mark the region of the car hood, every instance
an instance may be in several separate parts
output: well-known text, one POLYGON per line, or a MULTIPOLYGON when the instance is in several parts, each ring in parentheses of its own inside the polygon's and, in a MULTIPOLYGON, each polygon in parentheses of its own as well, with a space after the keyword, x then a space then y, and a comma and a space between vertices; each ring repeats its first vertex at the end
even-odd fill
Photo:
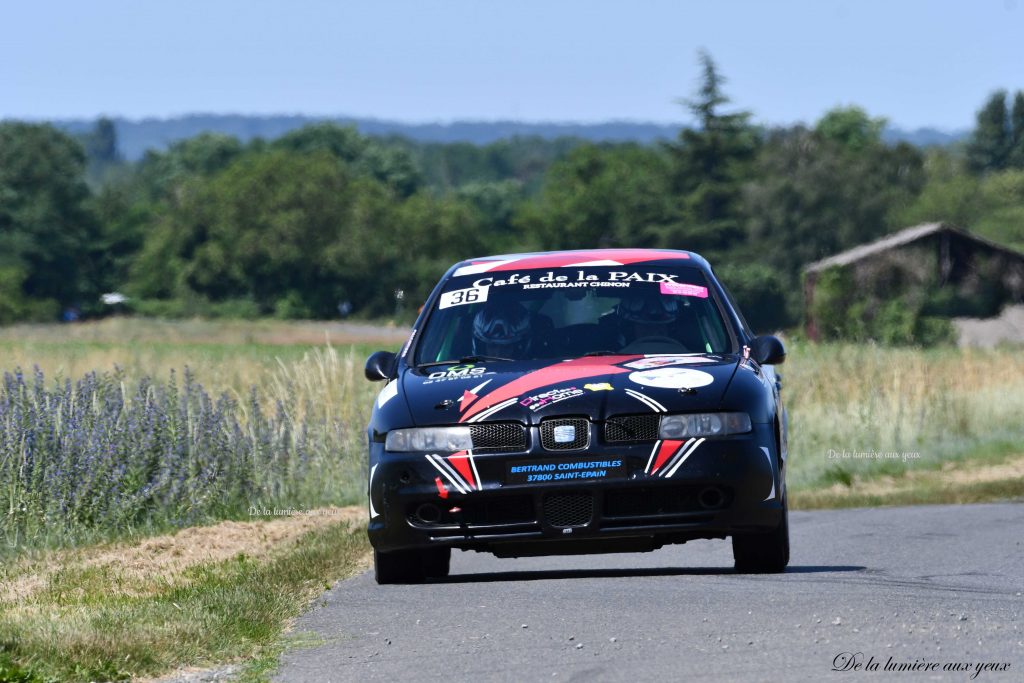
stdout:
POLYGON ((519 421, 532 425, 552 415, 577 415, 600 421, 608 416, 654 412, 687 412, 718 408, 741 359, 738 355, 625 355, 586 357, 561 361, 510 361, 407 369, 402 376, 402 389, 415 424, 419 426, 486 421, 519 421))

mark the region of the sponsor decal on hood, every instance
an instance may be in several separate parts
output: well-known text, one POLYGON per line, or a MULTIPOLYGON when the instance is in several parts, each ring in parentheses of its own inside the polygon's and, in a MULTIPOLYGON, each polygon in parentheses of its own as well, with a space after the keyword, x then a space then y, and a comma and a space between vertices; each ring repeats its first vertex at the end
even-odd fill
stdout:
POLYGON ((459 422, 476 422, 517 401, 520 396, 527 395, 542 387, 600 376, 619 374, 630 372, 629 368, 621 367, 615 364, 630 360, 634 360, 636 356, 610 356, 599 358, 581 358, 562 362, 530 372, 492 391, 485 396, 468 404, 463 400, 461 407, 463 412, 459 422))
POLYGON ((637 370, 644 370, 670 366, 691 364, 710 363, 718 362, 715 359, 700 355, 649 355, 642 359, 626 363, 625 366, 637 370))
POLYGON ((493 370, 489 373, 485 367, 472 364, 466 364, 464 365, 453 365, 445 369, 430 372, 423 381, 423 384, 428 384, 458 380, 478 379, 487 374, 494 374, 493 370))
POLYGON ((673 367, 666 367, 649 370, 633 372, 628 378, 633 382, 650 387, 676 389, 693 389, 711 384, 714 380, 714 376, 706 372, 687 368, 673 367))
POLYGON ((586 392, 572 385, 571 387, 561 387, 553 389, 521 399, 519 403, 530 410, 535 411, 559 402, 582 395, 586 392))

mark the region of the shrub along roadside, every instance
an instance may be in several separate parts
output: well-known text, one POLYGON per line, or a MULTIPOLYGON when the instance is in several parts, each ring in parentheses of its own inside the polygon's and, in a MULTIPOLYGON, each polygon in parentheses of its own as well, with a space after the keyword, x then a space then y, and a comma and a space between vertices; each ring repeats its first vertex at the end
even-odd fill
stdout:
POLYGON ((363 421, 331 406, 329 389, 350 374, 351 359, 341 360, 330 347, 295 364, 283 365, 259 388, 253 386, 244 398, 232 392, 209 393, 188 369, 165 380, 145 377, 130 383, 122 371, 89 373, 74 383, 70 379, 48 382, 41 371, 4 373, 0 381, 0 514, 0 556, 23 549, 87 543, 118 536, 133 536, 245 516, 250 506, 306 508, 355 500, 364 460, 358 448, 363 421))
POLYGON ((243 659, 266 667, 276 659, 283 629, 325 588, 363 567, 368 548, 364 529, 339 522, 310 532, 275 550, 268 559, 239 555, 229 560, 192 566, 177 577, 112 577, 109 570, 74 563, 52 576, 45 588, 14 604, 0 604, 0 681, 101 681, 160 675, 181 666, 210 666, 243 659))

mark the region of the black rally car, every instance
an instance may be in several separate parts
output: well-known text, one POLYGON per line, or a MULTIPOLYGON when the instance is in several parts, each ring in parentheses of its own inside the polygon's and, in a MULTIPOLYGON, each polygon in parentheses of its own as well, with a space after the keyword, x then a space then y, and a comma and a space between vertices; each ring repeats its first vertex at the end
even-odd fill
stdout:
POLYGON ((789 558, 785 472, 787 423, 773 366, 784 361, 785 349, 776 337, 754 335, 703 257, 686 251, 623 249, 519 254, 467 260, 452 266, 431 293, 401 354, 378 351, 367 360, 366 378, 388 382, 377 396, 369 426, 369 532, 378 583, 407 582, 448 575, 451 548, 491 552, 500 557, 651 550, 693 539, 731 537, 737 570, 782 572, 789 558))

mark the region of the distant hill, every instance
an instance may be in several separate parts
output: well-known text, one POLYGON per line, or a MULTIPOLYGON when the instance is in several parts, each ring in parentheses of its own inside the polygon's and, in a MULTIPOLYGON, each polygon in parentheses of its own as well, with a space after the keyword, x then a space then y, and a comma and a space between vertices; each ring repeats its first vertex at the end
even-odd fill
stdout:
POLYGON ((938 146, 945 146, 964 141, 971 133, 970 129, 965 129, 949 132, 928 127, 924 127, 908 131, 897 128, 887 128, 882 132, 882 137, 887 143, 906 142, 919 147, 938 146))
MULTIPOLYGON (((631 141, 645 144, 674 138, 683 124, 665 124, 619 121, 596 123, 535 123, 511 121, 458 121, 450 123, 405 123, 385 120, 341 117, 220 115, 216 114, 195 114, 165 119, 150 118, 139 120, 114 118, 120 152, 127 160, 137 160, 149 149, 162 150, 175 141, 192 137, 204 132, 216 132, 233 136, 245 141, 258 137, 272 139, 308 124, 328 121, 356 127, 363 134, 377 136, 402 136, 415 141, 441 143, 464 142, 481 145, 517 136, 523 137, 536 136, 543 138, 574 137, 597 142, 620 142, 631 141)), ((969 131, 945 132, 929 128, 913 130, 887 129, 884 134, 885 139, 891 142, 904 140, 916 145, 946 145, 964 138, 969 131)), ((75 119, 53 121, 54 125, 73 134, 82 134, 92 130, 96 120, 75 119)))

